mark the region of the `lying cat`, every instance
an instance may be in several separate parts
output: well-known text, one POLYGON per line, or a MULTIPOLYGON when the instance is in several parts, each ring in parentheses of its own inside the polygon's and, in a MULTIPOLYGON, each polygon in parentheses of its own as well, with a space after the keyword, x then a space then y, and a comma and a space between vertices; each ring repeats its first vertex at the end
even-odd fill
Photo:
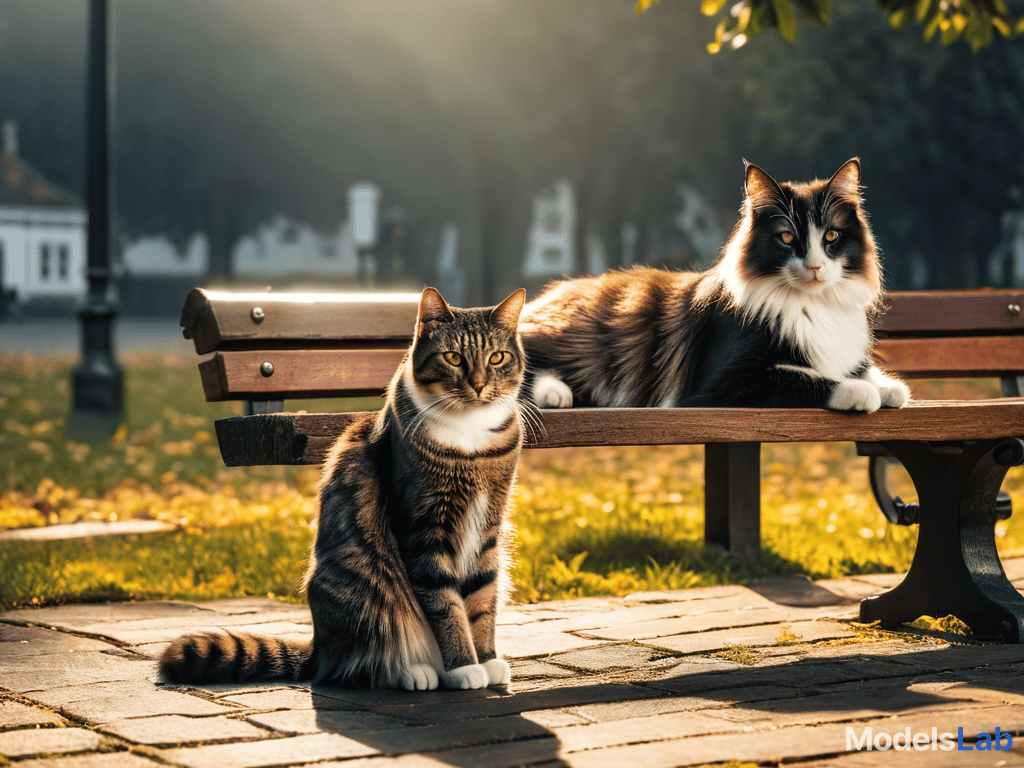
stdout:
POLYGON ((306 581, 314 632, 312 641, 301 642, 243 634, 210 633, 180 637, 165 650, 160 661, 161 677, 168 682, 191 683, 266 680, 312 680, 318 684, 434 689, 441 682, 451 688, 477 688, 510 682, 510 669, 495 650, 495 615, 505 588, 504 520, 523 440, 523 418, 518 394, 524 371, 524 354, 516 331, 526 292, 519 290, 493 309, 452 309, 436 290, 428 287, 421 296, 413 344, 391 383, 383 410, 355 421, 333 446, 323 471, 316 536, 306 581))
POLYGON ((531 371, 530 392, 538 406, 669 407, 706 406, 821 407, 846 411, 874 411, 881 407, 903 407, 911 397, 908 387, 871 364, 872 332, 870 317, 881 295, 881 272, 877 249, 862 207, 859 160, 851 159, 827 181, 779 184, 759 167, 747 163, 742 217, 715 265, 704 274, 641 268, 558 282, 525 307, 520 328, 531 371))

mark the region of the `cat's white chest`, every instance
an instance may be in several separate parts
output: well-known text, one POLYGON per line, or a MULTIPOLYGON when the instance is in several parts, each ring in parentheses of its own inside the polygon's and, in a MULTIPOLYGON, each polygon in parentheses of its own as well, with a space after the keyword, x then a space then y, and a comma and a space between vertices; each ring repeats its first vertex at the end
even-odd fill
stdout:
POLYGON ((502 401, 485 406, 466 409, 454 414, 441 414, 427 420, 424 427, 434 441, 444 446, 469 454, 479 453, 492 447, 498 440, 497 433, 513 414, 514 403, 502 401))
POLYGON ((870 345, 870 337, 866 315, 863 309, 852 307, 838 307, 819 301, 809 300, 794 308, 783 320, 783 333, 805 353, 811 368, 822 376, 838 380, 847 376, 864 362, 870 345))

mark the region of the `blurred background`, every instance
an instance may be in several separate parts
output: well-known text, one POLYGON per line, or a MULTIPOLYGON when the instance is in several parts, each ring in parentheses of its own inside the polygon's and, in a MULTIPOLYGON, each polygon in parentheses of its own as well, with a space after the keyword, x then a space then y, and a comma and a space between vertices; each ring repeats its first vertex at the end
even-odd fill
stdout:
MULTIPOLYGON (((495 302, 520 285, 535 291, 551 279, 636 264, 705 269, 736 221, 745 157, 781 180, 826 177, 853 155, 862 158, 867 201, 891 289, 1023 285, 1024 276, 1024 45, 1002 40, 974 55, 966 44, 924 43, 917 28, 895 33, 871 0, 838 0, 827 28, 802 23, 793 45, 771 32, 736 50, 707 53, 716 25, 690 0, 666 0, 636 18, 631 0, 419 0, 326 0, 180 3, 136 0, 115 3, 117 88, 115 155, 117 214, 116 266, 122 314, 176 316, 190 287, 201 285, 289 288, 439 288, 457 305, 495 302), (371 234, 361 240, 353 216, 359 200, 371 206, 371 234)), ((72 312, 84 290, 84 232, 86 0, 0 0, 0 119, 4 126, 0 189, 0 273, 8 316, 72 312), (27 204, 52 211, 48 238, 23 232, 16 212, 27 204)))

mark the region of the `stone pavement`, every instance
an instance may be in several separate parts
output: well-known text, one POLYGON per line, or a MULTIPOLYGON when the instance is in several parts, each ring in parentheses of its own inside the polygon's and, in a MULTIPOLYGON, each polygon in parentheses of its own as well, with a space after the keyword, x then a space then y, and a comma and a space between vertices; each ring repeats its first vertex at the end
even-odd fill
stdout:
MULTIPOLYGON (((156 684, 154 660, 166 642, 187 630, 222 628, 278 635, 309 634, 308 608, 261 599, 70 606, 0 613, 0 766, 75 768, 318 766, 322 768, 380 768, 545 766, 654 768, 734 761, 808 766, 1024 766, 1024 647, 959 643, 950 635, 868 632, 852 624, 859 599, 896 584, 900 576, 865 576, 814 583, 796 578, 768 580, 746 587, 730 586, 510 607, 503 615, 498 644, 513 668, 509 690, 415 692, 318 688, 297 684, 222 685, 183 689, 156 684), (979 733, 1012 733, 1011 750, 942 750, 941 735, 963 728, 967 748, 979 733), (862 740, 867 727, 877 747, 917 735, 921 750, 847 750, 847 732, 862 740)), ((1024 560, 1008 560, 1005 568, 1018 588, 1024 587, 1024 560)))

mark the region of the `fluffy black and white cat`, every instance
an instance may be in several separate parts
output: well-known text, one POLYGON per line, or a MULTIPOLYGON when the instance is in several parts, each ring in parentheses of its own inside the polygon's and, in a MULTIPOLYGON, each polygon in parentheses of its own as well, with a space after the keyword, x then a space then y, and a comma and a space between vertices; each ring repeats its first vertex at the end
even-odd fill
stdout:
POLYGON ((745 198, 739 222, 716 264, 704 274, 640 268, 557 282, 524 308, 520 331, 532 373, 529 392, 540 407, 685 407, 689 406, 820 407, 846 411, 874 411, 882 407, 903 407, 911 397, 907 386, 871 364, 872 316, 881 294, 881 271, 877 249, 862 206, 860 160, 850 159, 827 182, 779 183, 755 165, 746 164, 745 198))

